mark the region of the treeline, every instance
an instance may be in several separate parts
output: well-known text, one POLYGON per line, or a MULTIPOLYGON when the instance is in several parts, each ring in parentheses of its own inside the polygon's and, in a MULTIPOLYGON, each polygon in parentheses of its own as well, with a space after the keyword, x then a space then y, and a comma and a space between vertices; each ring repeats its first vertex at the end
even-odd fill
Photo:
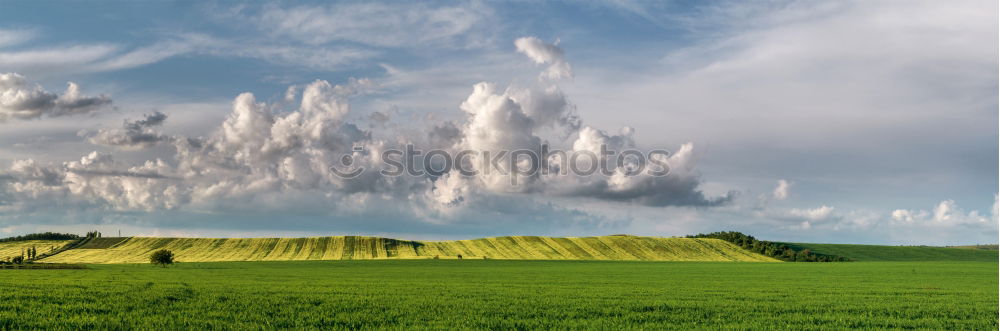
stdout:
POLYGON ((704 238, 721 239, 739 246, 747 250, 763 255, 785 261, 796 262, 843 262, 850 261, 848 258, 832 255, 814 253, 807 249, 797 251, 793 248, 783 244, 767 241, 762 241, 757 239, 752 236, 733 231, 716 232, 705 234, 689 235, 688 238, 704 238))
POLYGON ((35 233, 12 237, 0 238, 0 242, 26 241, 29 240, 72 240, 79 239, 81 236, 74 234, 63 233, 47 232, 42 233, 35 233))

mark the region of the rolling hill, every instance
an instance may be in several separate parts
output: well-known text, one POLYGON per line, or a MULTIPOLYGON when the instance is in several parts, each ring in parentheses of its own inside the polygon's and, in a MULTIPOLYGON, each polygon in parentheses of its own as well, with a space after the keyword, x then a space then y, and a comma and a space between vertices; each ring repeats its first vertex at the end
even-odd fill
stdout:
POLYGON ((728 261, 779 262, 774 259, 750 252, 728 242, 716 239, 668 238, 629 236, 615 236, 564 238, 527 236, 514 236, 451 241, 413 241, 361 236, 341 236, 335 237, 287 238, 158 238, 144 237, 120 238, 98 238, 102 242, 86 243, 78 248, 70 249, 39 261, 50 263, 147 263, 150 253, 159 249, 168 249, 174 253, 178 262, 310 260, 410 259, 456 259, 460 255, 467 259, 599 260, 700 261, 728 261))
POLYGON ((994 250, 961 248, 953 247, 907 246, 858 245, 854 244, 825 244, 803 243, 783 243, 797 250, 806 249, 816 253, 837 255, 846 257, 854 261, 981 261, 994 262, 998 261, 998 251, 994 250))

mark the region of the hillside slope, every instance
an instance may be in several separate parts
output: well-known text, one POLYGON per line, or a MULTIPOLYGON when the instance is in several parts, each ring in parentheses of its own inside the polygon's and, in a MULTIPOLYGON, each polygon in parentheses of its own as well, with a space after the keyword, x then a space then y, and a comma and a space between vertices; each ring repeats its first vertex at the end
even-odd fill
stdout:
POLYGON ((423 259, 432 258, 453 259, 460 255, 467 259, 519 259, 560 260, 646 260, 669 261, 741 261, 778 262, 773 259, 744 250, 733 244, 716 239, 660 238, 653 237, 617 236, 566 238, 518 236, 435 242, 409 241, 374 237, 342 236, 337 237, 289 238, 233 238, 223 239, 201 238, 158 238, 136 237, 127 239, 107 248, 95 249, 72 249, 39 261, 54 263, 146 263, 151 252, 160 249, 172 250, 179 262, 306 260, 407 259, 423 259))
POLYGON ((855 261, 987 261, 994 262, 998 261, 998 251, 992 250, 982 250, 962 248, 932 247, 926 246, 891 246, 869 245, 837 244, 789 243, 783 243, 796 249, 807 249, 817 253, 843 256, 855 261))
POLYGON ((0 242, 0 259, 5 259, 9 257, 17 256, 21 255, 22 251, 34 247, 37 251, 39 255, 61 247, 69 243, 73 242, 73 240, 26 240, 22 241, 0 242))

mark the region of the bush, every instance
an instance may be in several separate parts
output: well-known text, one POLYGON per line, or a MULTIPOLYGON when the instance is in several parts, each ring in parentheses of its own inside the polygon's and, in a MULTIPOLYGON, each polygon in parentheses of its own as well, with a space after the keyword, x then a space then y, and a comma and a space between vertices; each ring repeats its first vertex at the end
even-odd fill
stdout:
POLYGON ((174 254, 168 250, 162 249, 153 253, 150 257, 150 262, 154 264, 158 264, 164 267, 170 264, 174 264, 174 254))
POLYGON ((709 238, 725 240, 747 250, 784 261, 795 262, 845 262, 850 260, 841 256, 822 254, 818 254, 805 249, 797 251, 793 248, 783 244, 767 241, 758 240, 752 236, 747 235, 739 232, 729 231, 731 232, 715 232, 707 234, 690 235, 686 238, 709 238))

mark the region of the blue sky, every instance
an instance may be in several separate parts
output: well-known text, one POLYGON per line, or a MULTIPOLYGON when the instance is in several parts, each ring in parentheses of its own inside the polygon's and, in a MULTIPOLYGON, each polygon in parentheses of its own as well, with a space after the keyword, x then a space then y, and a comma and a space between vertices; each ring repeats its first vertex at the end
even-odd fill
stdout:
POLYGON ((449 2, 414 4, 406 2, 224 2, 197 4, 188 2, 19 2, 0 12, 0 128, 0 235, 42 231, 122 230, 137 235, 256 236, 359 234, 435 239, 521 234, 576 236, 621 233, 664 236, 733 229, 776 240, 910 244, 996 243, 998 162, 997 61, 997 7, 988 1, 840 2, 777 1, 762 3, 676 1, 662 2, 604 2, 449 2), (525 136, 570 149, 596 142, 623 142, 640 149, 668 149, 680 171, 665 179, 541 179, 522 187, 498 187, 488 178, 431 178, 336 180, 322 169, 353 145, 388 148, 411 142, 429 148, 491 150, 520 147, 525 136), (511 109, 488 100, 510 100, 511 109), (525 126, 509 119, 527 117, 525 126))

